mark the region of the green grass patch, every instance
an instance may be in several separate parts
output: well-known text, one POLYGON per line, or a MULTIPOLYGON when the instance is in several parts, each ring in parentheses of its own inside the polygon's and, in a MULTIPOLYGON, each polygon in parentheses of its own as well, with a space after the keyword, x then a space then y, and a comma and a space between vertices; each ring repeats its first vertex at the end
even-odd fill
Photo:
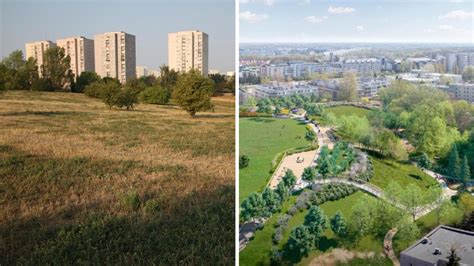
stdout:
POLYGON ((401 187, 405 187, 410 184, 416 184, 423 190, 433 185, 437 184, 436 180, 423 172, 423 171, 411 164, 405 164, 396 162, 392 160, 387 159, 383 159, 379 157, 375 156, 370 156, 371 161, 374 168, 374 176, 369 182, 383 189, 385 188, 393 181, 397 182, 401 187))
POLYGON ((367 116, 367 115, 370 111, 370 110, 363 108, 351 106, 339 106, 335 107, 325 108, 326 112, 330 112, 334 114, 336 117, 354 115, 361 117, 367 116))
POLYGON ((304 137, 306 131, 305 126, 297 121, 289 119, 259 118, 241 118, 239 122, 240 124, 240 154, 245 154, 249 156, 250 160, 248 167, 240 170, 240 202, 252 192, 260 190, 265 186, 271 176, 270 171, 272 167, 272 162, 277 154, 292 148, 301 148, 306 147, 310 144, 304 137))

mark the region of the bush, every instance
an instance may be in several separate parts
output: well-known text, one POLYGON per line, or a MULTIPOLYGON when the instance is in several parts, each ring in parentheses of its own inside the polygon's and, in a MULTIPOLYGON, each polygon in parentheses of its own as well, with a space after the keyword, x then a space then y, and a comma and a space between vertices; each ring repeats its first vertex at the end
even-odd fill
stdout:
POLYGON ((137 211, 140 207, 141 203, 139 195, 137 192, 133 191, 134 192, 130 192, 122 196, 122 204, 125 209, 129 211, 137 211))
POLYGON ((158 200, 156 199, 152 199, 147 201, 146 202, 144 207, 144 211, 147 213, 152 214, 156 214, 160 209, 160 205, 158 200))
POLYGON ((249 159, 250 160, 248 156, 246 155, 241 155, 239 159, 239 167, 240 169, 248 167, 249 163, 249 159))
POLYGON ((150 104, 165 104, 169 102, 170 96, 169 92, 160 86, 159 85, 155 85, 155 86, 147 88, 140 93, 140 102, 150 104))
POLYGON ((97 82, 101 80, 99 76, 94 72, 83 72, 76 78, 76 82, 73 87, 72 85, 71 91, 77 93, 83 93, 86 87, 91 84, 95 82, 97 82))
POLYGON ((136 93, 133 88, 129 87, 125 87, 124 89, 118 91, 116 96, 112 96, 112 97, 113 105, 118 106, 116 107, 121 108, 125 107, 128 110, 133 109, 134 105, 138 103, 138 98, 136 93))
POLYGON ((35 80, 32 85, 32 90, 35 91, 54 91, 54 88, 50 80, 48 79, 38 78, 40 79, 35 80))

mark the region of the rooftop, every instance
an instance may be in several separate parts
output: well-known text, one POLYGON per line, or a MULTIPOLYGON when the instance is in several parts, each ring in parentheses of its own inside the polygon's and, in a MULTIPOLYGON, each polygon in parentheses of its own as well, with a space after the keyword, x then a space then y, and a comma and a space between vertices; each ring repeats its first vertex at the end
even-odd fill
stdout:
POLYGON ((440 260, 447 262, 447 257, 449 256, 451 247, 456 248, 456 254, 461 258, 460 265, 474 265, 474 232, 459 229, 442 225, 434 229, 423 238, 402 252, 400 256, 407 256, 417 258, 417 259, 435 264, 440 260), (440 252, 435 252, 437 250, 440 252))

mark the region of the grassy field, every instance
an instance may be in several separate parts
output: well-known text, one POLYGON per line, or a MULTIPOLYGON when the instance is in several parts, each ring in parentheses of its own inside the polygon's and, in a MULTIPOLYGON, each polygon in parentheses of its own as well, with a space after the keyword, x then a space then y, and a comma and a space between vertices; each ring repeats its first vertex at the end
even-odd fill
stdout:
POLYGON ((272 161, 278 153, 282 152, 291 148, 307 147, 310 144, 304 137, 306 131, 305 126, 294 120, 288 119, 260 118, 241 118, 239 121, 240 133, 239 137, 240 145, 240 154, 245 154, 249 156, 250 162, 248 167, 240 170, 239 192, 241 201, 252 192, 262 189, 266 184, 271 176, 270 171, 272 161))
POLYGON ((374 168, 374 176, 369 182, 383 189, 389 185, 391 181, 396 181, 402 188, 406 186, 411 183, 418 185, 422 189, 424 190, 433 185, 437 184, 436 180, 431 177, 415 166, 411 164, 401 164, 397 162, 390 160, 381 158, 374 155, 370 156, 372 164, 374 168))
POLYGON ((88 261, 95 264, 205 264, 210 261, 221 264, 232 264, 234 259, 234 99, 229 96, 214 98, 215 112, 200 113, 194 119, 176 106, 138 105, 134 111, 108 110, 103 103, 80 94, 18 91, 0 94, 0 239, 0 265, 7 265, 19 263, 36 264, 72 264, 88 261))
POLYGON ((370 110, 358 107, 350 106, 335 106, 337 107, 332 107, 325 109, 327 112, 331 112, 332 113, 337 117, 343 116, 344 115, 346 116, 351 115, 355 115, 361 117, 363 117, 367 115, 370 110))
MULTIPOLYGON (((255 237, 240 254, 240 265, 266 265, 270 264, 270 256, 272 245, 272 237, 276 223, 280 214, 275 214, 267 221, 264 228, 256 233, 255 237)), ((361 192, 357 192, 342 199, 326 202, 320 205, 326 216, 331 217, 339 210, 347 220, 349 219, 352 206, 365 193, 361 192)), ((325 233, 325 238, 322 239, 319 250, 312 251, 307 258, 303 258, 299 265, 308 265, 311 260, 329 250, 338 246, 338 244, 334 239, 334 233, 328 228, 325 233)), ((382 242, 370 237, 363 237, 359 242, 354 244, 352 249, 358 251, 373 251, 379 254, 382 250, 382 242)), ((284 233, 282 241, 280 243, 279 248, 283 248, 289 237, 292 228, 304 223, 304 217, 309 211, 305 210, 294 215, 289 221, 287 229, 284 233)), ((292 196, 284 205, 281 213, 285 213, 292 205, 296 199, 296 196, 292 196)))

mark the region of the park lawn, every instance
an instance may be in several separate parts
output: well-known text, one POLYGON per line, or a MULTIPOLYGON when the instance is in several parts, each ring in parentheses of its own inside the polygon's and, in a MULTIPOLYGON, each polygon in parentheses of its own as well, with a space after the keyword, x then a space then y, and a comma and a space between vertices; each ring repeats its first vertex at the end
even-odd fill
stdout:
POLYGON ((352 106, 338 106, 334 107, 326 108, 325 110, 334 114, 336 117, 345 116, 355 115, 361 117, 367 116, 367 115, 370 111, 370 110, 363 108, 352 106))
MULTIPOLYGON (((327 112, 333 113, 336 117, 345 116, 355 115, 361 117, 367 116, 367 115, 370 111, 370 110, 363 108, 352 106, 338 106, 334 107, 330 107, 325 109, 326 113, 327 112)), ((312 116, 310 116, 310 119, 312 119, 324 125, 327 123, 323 120, 322 116, 316 115, 312 116)))
POLYGON ((240 155, 247 154, 250 159, 249 166, 240 170, 240 182, 239 186, 240 202, 251 193, 262 190, 267 183, 272 173, 270 173, 272 162, 277 154, 292 148, 302 148, 310 145, 310 142, 304 139, 306 130, 305 126, 296 120, 288 119, 262 118, 240 118, 239 122, 240 130, 239 143, 240 141, 240 155))
POLYGON ((422 190, 426 189, 431 186, 437 184, 436 180, 431 177, 423 172, 422 170, 411 164, 401 164, 392 160, 387 159, 383 159, 379 157, 370 155, 370 157, 374 170, 374 175, 369 182, 383 189, 389 185, 391 181, 396 181, 402 188, 412 183, 418 185, 422 190))
POLYGON ((264 265, 269 264, 270 260, 270 254, 272 246, 272 238, 274 231, 274 226, 278 220, 281 215, 285 214, 288 210, 295 202, 298 196, 293 194, 289 199, 284 202, 280 213, 276 213, 272 215, 272 217, 267 220, 263 229, 255 233, 254 237, 248 244, 239 254, 240 265, 264 265))
POLYGON ((205 264, 212 261, 218 264, 233 264, 235 256, 234 216, 235 108, 234 97, 213 97, 214 111, 199 113, 193 118, 176 105, 156 105, 140 104, 132 111, 108 109, 102 101, 78 93, 56 92, 8 91, 0 94, 0 195, 0 238, 2 242, 0 265, 80 264, 88 260, 93 264, 205 264))

